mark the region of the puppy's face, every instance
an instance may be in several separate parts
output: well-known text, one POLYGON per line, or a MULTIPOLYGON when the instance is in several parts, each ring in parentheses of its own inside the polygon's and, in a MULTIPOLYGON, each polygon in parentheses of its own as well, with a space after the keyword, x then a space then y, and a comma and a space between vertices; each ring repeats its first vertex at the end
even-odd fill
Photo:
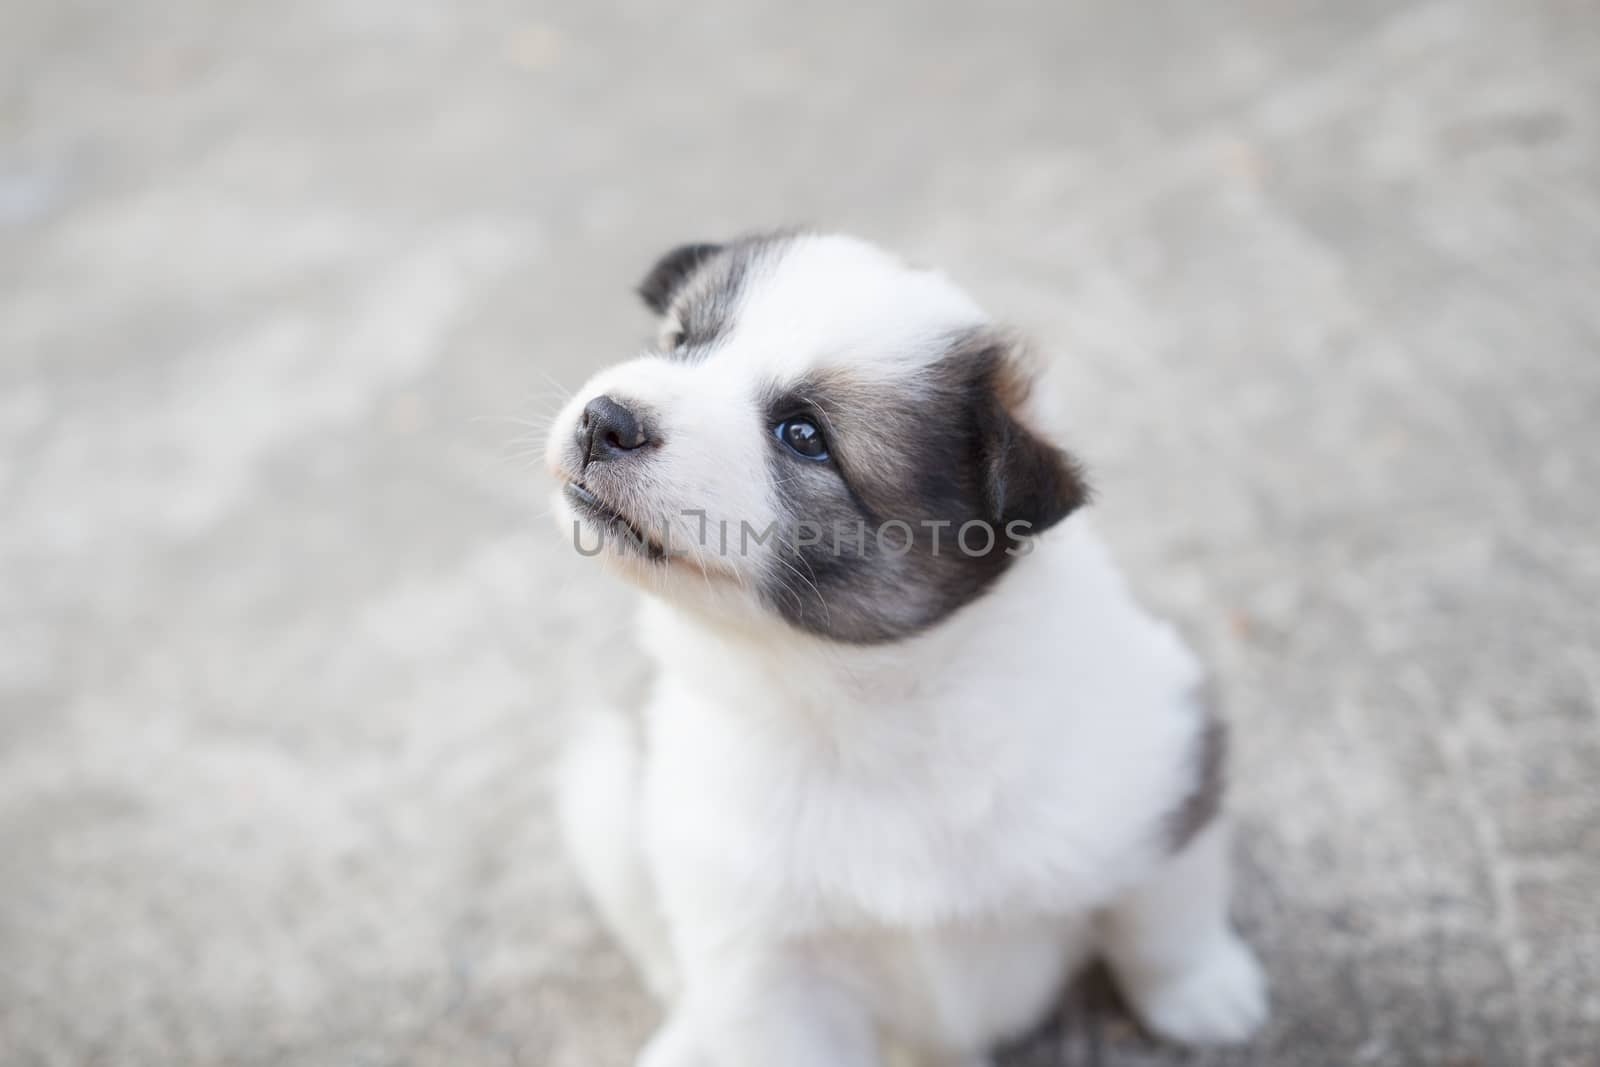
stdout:
POLYGON ((766 618, 841 642, 872 643, 902 638, 932 625, 983 592, 1028 546, 1027 538, 1058 522, 1083 501, 1086 490, 1071 459, 1029 428, 1023 411, 1028 387, 1010 345, 966 296, 940 275, 908 267, 870 244, 839 236, 786 235, 680 247, 663 257, 639 288, 661 322, 655 347, 592 378, 558 416, 547 447, 548 465, 562 483, 561 512, 580 552, 598 556, 653 593, 748 624, 766 618))

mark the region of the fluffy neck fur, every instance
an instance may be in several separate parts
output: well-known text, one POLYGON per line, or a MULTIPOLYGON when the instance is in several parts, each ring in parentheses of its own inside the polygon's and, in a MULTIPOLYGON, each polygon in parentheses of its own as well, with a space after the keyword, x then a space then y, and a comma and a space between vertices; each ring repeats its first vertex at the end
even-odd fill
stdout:
POLYGON ((1041 678, 1060 703, 1035 715, 1049 734, 1072 733, 1075 720, 1096 710, 1112 663, 1144 659, 1152 690, 1163 695, 1199 681, 1199 667, 1166 625, 1152 621, 1134 601, 1083 514, 1035 540, 1034 551, 1019 559, 993 590, 924 633, 883 646, 842 645, 796 631, 775 620, 756 625, 648 600, 643 639, 665 675, 713 708, 739 734, 770 735, 788 745, 802 740, 852 761, 879 757, 893 761, 937 743, 969 744, 968 734, 1016 732, 988 730, 989 715, 1017 713, 1016 703, 1039 700, 1041 678), (955 728, 963 719, 973 720, 971 730, 955 728))

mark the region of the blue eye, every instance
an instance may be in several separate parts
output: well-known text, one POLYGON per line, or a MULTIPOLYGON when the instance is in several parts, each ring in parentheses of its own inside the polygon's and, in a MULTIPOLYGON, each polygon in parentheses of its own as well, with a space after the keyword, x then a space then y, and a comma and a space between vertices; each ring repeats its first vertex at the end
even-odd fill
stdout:
POLYGON ((829 457, 826 440, 820 428, 809 418, 798 417, 785 420, 776 426, 774 432, 778 439, 791 450, 802 457, 817 461, 826 461, 829 457))

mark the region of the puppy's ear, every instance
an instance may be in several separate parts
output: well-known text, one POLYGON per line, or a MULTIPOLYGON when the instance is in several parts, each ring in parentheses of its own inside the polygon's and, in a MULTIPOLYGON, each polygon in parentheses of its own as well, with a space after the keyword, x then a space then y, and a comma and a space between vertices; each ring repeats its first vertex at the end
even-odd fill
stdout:
POLYGON ((637 291, 647 306, 658 315, 664 314, 677 290, 702 263, 722 250, 722 245, 708 243, 694 243, 678 246, 662 256, 638 286, 637 291))
POLYGON ((1053 526, 1089 500, 1090 490, 1081 467, 1071 456, 1041 436, 1025 422, 1021 413, 1034 382, 1019 353, 1003 342, 988 346, 977 355, 977 424, 980 441, 984 503, 988 519, 1003 529, 1015 522, 1026 523, 1025 533, 1037 534, 1053 526))

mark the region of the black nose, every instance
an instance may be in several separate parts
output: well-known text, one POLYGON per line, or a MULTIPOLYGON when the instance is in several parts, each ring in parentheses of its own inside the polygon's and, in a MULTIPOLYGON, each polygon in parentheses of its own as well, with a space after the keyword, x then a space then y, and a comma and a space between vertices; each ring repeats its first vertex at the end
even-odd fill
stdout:
POLYGON ((599 395, 587 403, 580 418, 577 433, 579 446, 583 450, 585 466, 593 460, 608 461, 648 444, 648 437, 639 418, 631 410, 608 395, 599 395))

